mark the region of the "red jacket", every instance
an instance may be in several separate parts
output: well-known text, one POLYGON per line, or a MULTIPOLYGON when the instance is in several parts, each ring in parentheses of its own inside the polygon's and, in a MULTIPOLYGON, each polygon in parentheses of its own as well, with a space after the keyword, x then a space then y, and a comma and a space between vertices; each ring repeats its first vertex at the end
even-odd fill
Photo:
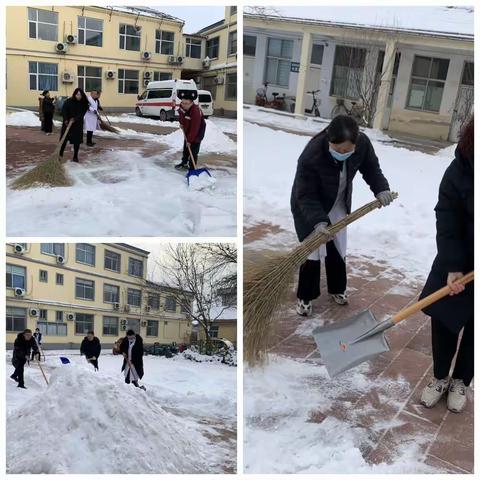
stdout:
POLYGON ((187 111, 184 111, 180 106, 179 113, 179 121, 184 131, 187 138, 188 143, 200 143, 204 137, 205 131, 206 126, 202 111, 196 104, 192 104, 191 108, 187 111))

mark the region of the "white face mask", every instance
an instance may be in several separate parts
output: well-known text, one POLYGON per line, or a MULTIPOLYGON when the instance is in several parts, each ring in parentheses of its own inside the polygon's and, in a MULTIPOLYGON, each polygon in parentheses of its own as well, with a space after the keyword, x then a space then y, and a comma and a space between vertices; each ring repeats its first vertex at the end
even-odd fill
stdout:
POLYGON ((352 150, 352 151, 344 153, 340 153, 333 149, 334 148, 329 147, 329 151, 333 158, 341 162, 346 161, 355 151, 355 149, 352 150))

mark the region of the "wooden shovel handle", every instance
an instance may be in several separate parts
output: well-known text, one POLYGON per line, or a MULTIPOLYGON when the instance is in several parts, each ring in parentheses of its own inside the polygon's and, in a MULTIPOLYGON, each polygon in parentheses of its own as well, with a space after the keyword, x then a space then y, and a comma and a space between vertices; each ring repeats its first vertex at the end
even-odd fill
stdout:
MULTIPOLYGON (((410 316, 429 306, 450 294, 451 290, 447 284, 446 286, 429 295, 421 300, 407 307, 399 312, 392 318, 392 322, 396 324, 410 316)), ((474 271, 471 271, 455 282, 456 283, 465 285, 469 283, 474 280, 474 271)))

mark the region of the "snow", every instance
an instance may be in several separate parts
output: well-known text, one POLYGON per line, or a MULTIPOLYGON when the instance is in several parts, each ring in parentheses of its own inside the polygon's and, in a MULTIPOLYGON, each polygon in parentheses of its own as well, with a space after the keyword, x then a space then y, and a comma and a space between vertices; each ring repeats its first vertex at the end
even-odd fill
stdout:
MULTIPOLYGON (((234 431, 236 423, 236 369, 217 363, 196 363, 179 356, 169 359, 162 357, 145 357, 145 376, 141 382, 148 388, 146 392, 124 383, 121 369, 122 358, 102 353, 99 360, 100 370, 96 372, 80 357, 70 352, 48 351, 47 362, 43 366, 51 385, 46 385, 37 366, 26 368, 26 390, 17 389, 13 381, 7 378, 7 473, 87 473, 91 474, 140 473, 221 473, 224 465, 235 463, 235 453, 233 444, 218 439, 210 440, 221 424, 234 431), (62 353, 72 361, 71 365, 61 365, 59 357, 62 353)), ((12 368, 8 361, 8 371, 12 368)))
MULTIPOLYGON (((371 139, 383 171, 390 184, 391 189, 399 193, 399 198, 389 207, 375 211, 349 226, 348 254, 381 259, 400 270, 413 276, 426 277, 436 252, 434 207, 437 201, 438 189, 443 173, 453 158, 453 146, 434 155, 399 147, 383 139, 384 135, 366 128, 365 132, 371 139)), ((290 211, 290 193, 298 158, 313 132, 311 124, 307 121, 304 136, 253 124, 255 114, 254 109, 247 109, 248 115, 244 128, 245 194, 245 222, 248 227, 258 223, 278 225, 285 231, 282 235, 272 234, 260 242, 255 243, 254 247, 275 248, 291 248, 296 242, 292 217, 290 211)), ((373 194, 358 173, 354 181, 353 210, 373 200, 373 194)), ((288 119, 298 131, 301 120, 294 119, 270 114, 269 126, 281 121, 282 128, 288 128, 288 119)), ((262 123, 266 112, 258 112, 262 123)))
MULTIPOLYGON (((279 16, 312 21, 316 20, 330 22, 337 24, 350 24, 390 29, 407 30, 418 30, 429 34, 442 33, 469 37, 473 39, 474 31, 474 11, 473 6, 459 6, 455 7, 443 6, 386 6, 335 6, 335 8, 314 6, 309 7, 303 6, 298 7, 280 6, 276 5, 273 12, 266 11, 268 15, 279 16)), ((247 7, 245 12, 252 12, 251 8, 247 7)))
POLYGON ((16 112, 10 113, 6 115, 6 126, 21 126, 36 127, 40 127, 41 122, 39 118, 36 114, 31 111, 20 111, 16 112))
POLYGON ((210 318, 216 319, 214 321, 225 320, 237 320, 237 307, 216 306, 211 308, 210 313, 210 318))

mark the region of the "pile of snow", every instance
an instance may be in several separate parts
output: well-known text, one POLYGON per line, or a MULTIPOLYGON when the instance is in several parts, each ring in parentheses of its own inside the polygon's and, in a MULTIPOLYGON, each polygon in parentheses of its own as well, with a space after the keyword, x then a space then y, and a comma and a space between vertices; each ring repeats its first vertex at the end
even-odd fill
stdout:
POLYGON ((6 117, 6 125, 9 126, 37 127, 39 127, 41 122, 38 116, 34 112, 30 111, 17 111, 19 112, 8 113, 6 117))
POLYGON ((135 114, 125 113, 119 115, 112 115, 107 118, 113 123, 127 123, 149 125, 161 126, 163 125, 170 126, 169 122, 166 124, 158 119, 149 118, 136 116, 135 114))
MULTIPOLYGON (((205 152, 223 154, 234 154, 236 151, 236 143, 228 137, 217 124, 209 119, 206 122, 206 129, 205 136, 202 142, 201 148, 201 152, 205 152)), ((161 136, 161 141, 175 149, 180 150, 183 148, 184 136, 180 129, 167 135, 161 136)))
POLYGON ((231 366, 237 366, 237 355, 235 350, 231 349, 225 352, 225 355, 218 354, 210 355, 202 354, 195 350, 188 349, 181 353, 185 359, 199 363, 220 363, 225 364, 231 366))
POLYGON ((71 365, 55 370, 51 376, 49 388, 30 399, 29 403, 9 413, 7 424, 7 453, 8 473, 52 474, 59 473, 158 473, 202 473, 210 469, 209 453, 201 432, 192 427, 191 423, 166 411, 145 392, 99 371, 77 365, 71 365))

